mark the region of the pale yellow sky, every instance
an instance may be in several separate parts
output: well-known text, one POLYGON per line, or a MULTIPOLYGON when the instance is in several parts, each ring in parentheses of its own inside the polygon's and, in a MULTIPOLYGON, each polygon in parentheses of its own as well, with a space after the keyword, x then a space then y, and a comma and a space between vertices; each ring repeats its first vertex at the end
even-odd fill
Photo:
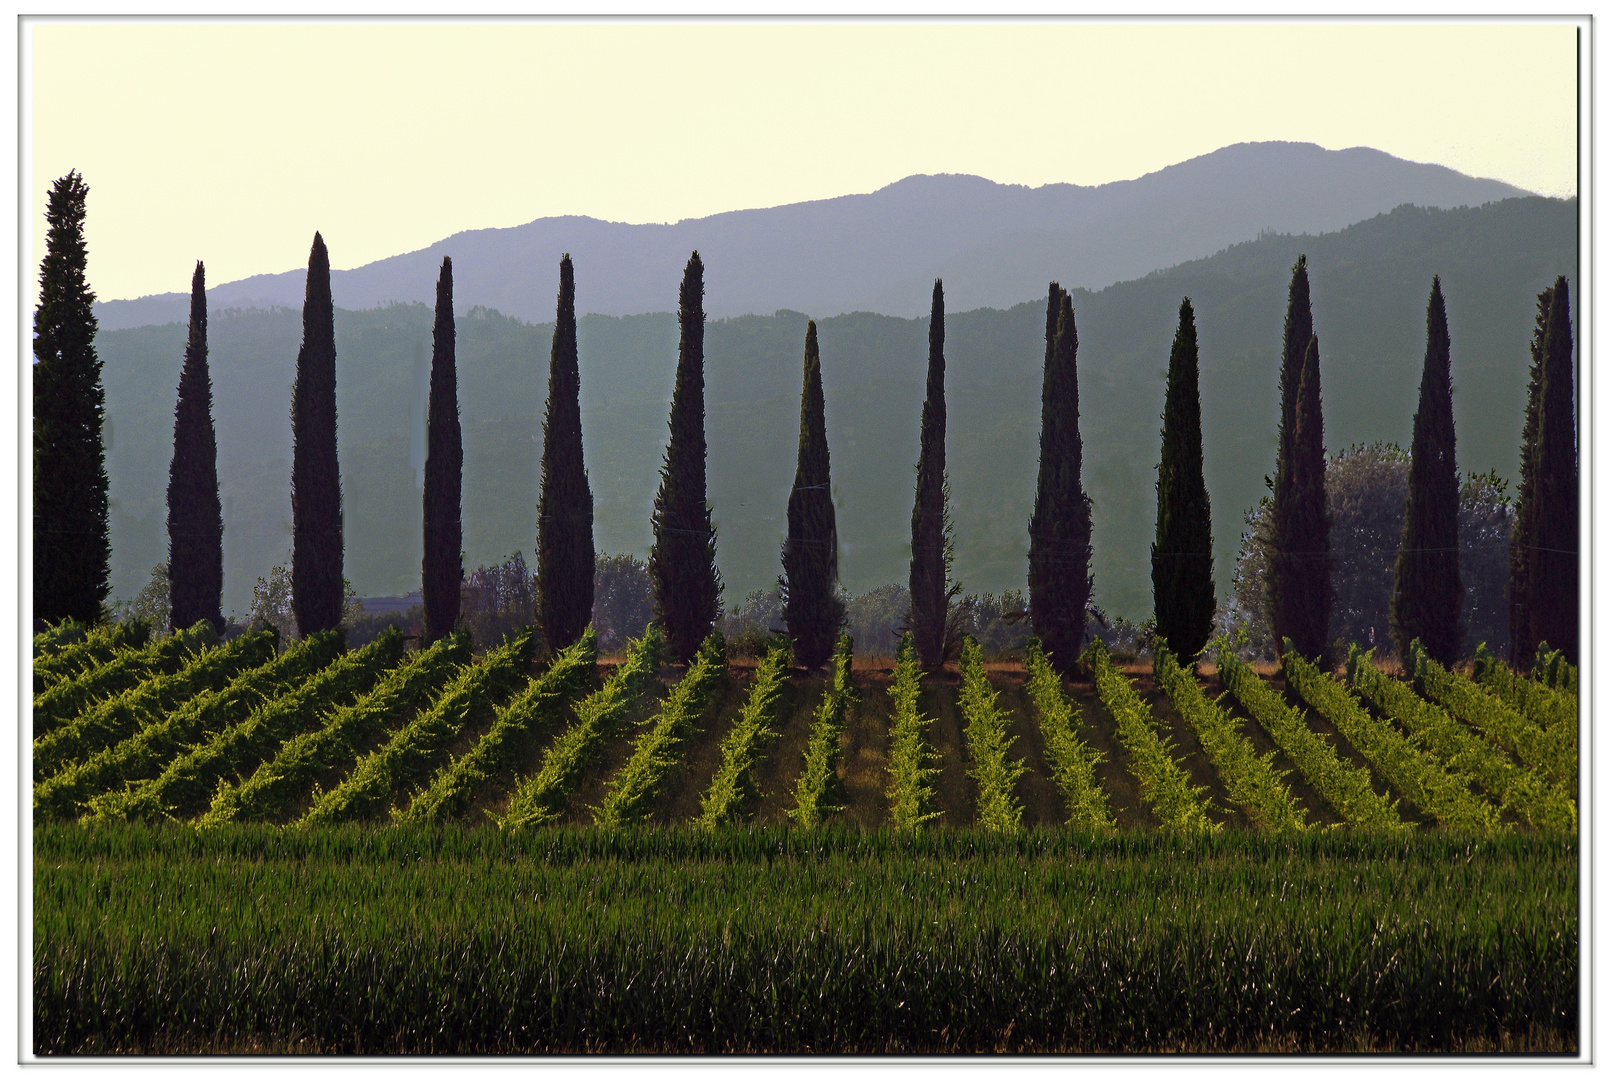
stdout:
POLYGON ((970 172, 1001 182, 1097 184, 1140 175, 1239 141, 1304 140, 1332 149, 1361 145, 1560 197, 1577 193, 1576 27, 1571 23, 1195 24, 1052 22, 973 23, 377 23, 32 21, 23 27, 31 68, 31 130, 26 130, 35 267, 42 256, 44 195, 53 179, 76 167, 88 182, 89 281, 102 300, 186 290, 195 259, 205 259, 211 284, 304 266, 313 230, 322 230, 338 269, 417 249, 460 230, 518 225, 545 215, 580 214, 627 222, 665 221, 873 190, 913 173, 970 172))

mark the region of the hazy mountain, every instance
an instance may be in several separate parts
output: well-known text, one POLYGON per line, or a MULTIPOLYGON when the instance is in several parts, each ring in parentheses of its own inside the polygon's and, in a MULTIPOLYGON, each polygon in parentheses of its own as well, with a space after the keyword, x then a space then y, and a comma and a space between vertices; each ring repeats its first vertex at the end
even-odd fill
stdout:
MULTIPOLYGON (((1264 231, 1302 233, 1331 231, 1406 203, 1437 207, 1474 206, 1527 193, 1515 187, 1363 148, 1330 151, 1309 143, 1237 144, 1133 180, 1086 187, 1058 183, 1031 189, 964 175, 912 176, 869 194, 727 213, 670 224, 622 224, 575 216, 543 218, 518 227, 461 232, 426 248, 331 275, 335 303, 350 310, 396 302, 432 302, 441 257, 453 257, 458 310, 481 305, 527 320, 550 317, 561 253, 575 257, 578 312, 623 315, 672 309, 682 269, 691 250, 699 249, 707 268, 706 310, 712 318, 793 309, 824 317, 857 310, 912 317, 926 309, 933 277, 943 277, 950 310, 1010 306, 1044 289, 1049 279, 1090 290, 1211 253, 1264 231)), ((214 286, 208 293, 211 309, 301 304, 304 268, 214 286)), ((185 319, 187 292, 96 305, 103 328, 113 329, 185 319)), ((326 230, 326 238, 338 257, 340 234, 326 230)))
MULTIPOLYGON (((1149 555, 1165 366, 1182 296, 1194 299, 1199 330, 1206 477, 1212 500, 1219 594, 1227 595, 1244 512, 1258 500, 1274 464, 1279 350, 1290 269, 1298 253, 1309 255, 1316 327, 1322 343, 1327 448, 1378 438, 1408 443, 1424 349, 1424 315, 1432 275, 1441 275, 1450 319, 1459 467, 1515 477, 1535 295, 1561 272, 1577 282, 1578 202, 1525 197, 1467 210, 1398 209, 1326 236, 1268 236, 1098 292, 1076 291, 1086 481, 1094 501, 1095 599, 1112 612, 1141 618, 1149 611, 1149 555)), ((1044 334, 1042 297, 1007 308, 951 312, 947 322, 949 452, 957 576, 969 590, 994 592, 1025 586, 1027 524, 1035 484, 1044 334)), ((844 584, 855 592, 908 578, 909 526, 926 355, 926 320, 860 313, 821 319, 819 335, 844 584)), ((347 575, 364 595, 400 594, 418 587, 421 561, 420 435, 415 412, 432 327, 429 307, 410 305, 336 314, 347 575)), ((728 603, 775 581, 794 461, 806 315, 783 311, 710 322, 706 342, 709 482, 728 603)), ((246 610, 253 582, 289 551, 289 397, 300 330, 299 308, 220 315, 209 324, 220 471, 225 507, 225 610, 246 610)), ((542 415, 552 328, 482 310, 458 320, 458 371, 464 439, 464 543, 467 568, 533 549, 542 415)), ((579 324, 583 424, 599 551, 647 552, 677 350, 674 313, 585 317, 579 324)), ((164 495, 185 326, 173 324, 100 333, 109 417, 114 589, 129 597, 166 553, 164 495)))

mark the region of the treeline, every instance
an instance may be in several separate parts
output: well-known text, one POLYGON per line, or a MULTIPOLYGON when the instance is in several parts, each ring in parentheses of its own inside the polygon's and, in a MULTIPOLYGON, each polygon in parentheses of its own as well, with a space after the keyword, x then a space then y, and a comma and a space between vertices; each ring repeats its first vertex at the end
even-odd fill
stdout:
MULTIPOLYGON (((72 396, 84 418, 61 424, 35 423, 35 614, 42 621, 99 619, 107 591, 106 475, 99 426, 104 407, 83 263, 84 184, 74 172, 53 188, 36 339, 36 417, 46 387, 58 413, 72 396), (70 556, 41 538, 76 533, 91 537, 70 556), (96 501, 68 497, 82 488, 100 492, 99 522, 83 517, 96 501)), ((1517 661, 1543 640, 1577 659, 1577 468, 1572 407, 1572 340, 1566 277, 1542 295, 1536 324, 1508 594, 1517 661)), ((1275 651, 1287 639, 1306 656, 1328 651, 1333 559, 1325 484, 1320 359, 1304 256, 1291 278, 1280 382, 1279 452, 1265 527, 1263 600, 1275 651)), ((1069 296, 1051 283, 1047 315, 1037 497, 1030 523, 1025 617, 1057 669, 1068 670, 1086 635, 1092 608, 1093 507, 1083 486, 1078 401, 1076 316, 1069 296)), ((686 663, 721 616, 716 530, 708 497, 704 424, 702 262, 695 251, 683 274, 679 307, 680 345, 648 565, 655 611, 674 659, 686 663)), ((1438 277, 1428 304, 1427 343, 1388 625, 1400 652, 1415 638, 1441 663, 1455 660, 1462 593, 1456 527, 1459 486, 1450 405, 1450 337, 1438 277)), ((334 320, 324 241, 314 236, 291 409, 293 430, 291 594, 297 632, 303 636, 340 625, 344 612, 343 523, 336 436, 334 320)), ((1155 634, 1186 660, 1202 649, 1217 617, 1201 432, 1199 346, 1193 304, 1182 299, 1167 377, 1151 556, 1155 634)), ((592 503, 581 446, 573 265, 562 260, 541 459, 533 617, 550 649, 566 648, 593 617, 597 560, 592 540, 592 503)), ((206 619, 221 625, 221 530, 206 354, 204 268, 198 263, 192 286, 192 315, 178 402, 168 503, 169 579, 175 629, 206 619)), ((811 321, 806 332, 798 459, 779 562, 783 622, 803 667, 822 663, 844 618, 817 334, 811 321)), ((911 539, 909 602, 902 623, 929 671, 955 656, 961 629, 948 502, 943 289, 934 283, 911 539)), ((460 431, 449 257, 441 264, 431 365, 424 489, 423 638, 436 641, 458 624, 463 593, 460 431)))

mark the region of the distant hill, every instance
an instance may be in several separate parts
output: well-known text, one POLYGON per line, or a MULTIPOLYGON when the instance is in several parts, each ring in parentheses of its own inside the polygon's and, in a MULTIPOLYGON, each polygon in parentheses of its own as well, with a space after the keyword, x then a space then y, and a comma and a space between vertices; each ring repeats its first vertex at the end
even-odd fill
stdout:
MULTIPOLYGON (((1529 193, 1497 181, 1471 178, 1441 166, 1408 162, 1365 147, 1331 152, 1308 142, 1236 144, 1132 180, 1087 187, 1058 183, 1031 189, 964 175, 910 176, 873 193, 689 219, 672 225, 611 223, 584 217, 546 217, 518 227, 462 232, 423 249, 332 275, 336 305, 359 310, 393 302, 432 302, 441 257, 453 257, 458 310, 483 305, 529 321, 551 318, 561 252, 574 255, 579 312, 624 315, 673 309, 681 270, 695 247, 707 265, 707 312, 712 318, 803 309, 818 318, 856 311, 916 317, 925 309, 934 277, 943 277, 951 310, 1010 306, 1044 289, 1049 279, 1092 290, 1211 253, 1264 232, 1329 232, 1406 203, 1437 207, 1473 206, 1529 193)), ((304 268, 217 285, 208 292, 212 309, 300 304, 304 290, 304 268)), ((105 330, 186 319, 188 293, 96 305, 105 330)), ((324 231, 338 260, 340 236, 324 231)))
MULTIPOLYGON (((1146 616, 1163 375, 1181 297, 1190 295, 1198 312, 1206 466, 1216 541, 1218 593, 1227 595, 1244 512, 1260 497, 1274 460, 1278 356, 1290 268, 1300 252, 1309 255, 1316 327, 1322 343, 1327 444, 1331 452, 1363 439, 1408 442, 1424 348, 1424 314, 1432 274, 1441 275, 1449 312, 1460 468, 1514 476, 1535 295, 1561 272, 1577 282, 1578 202, 1528 197, 1460 211, 1403 207, 1328 235, 1266 236, 1143 278, 1076 294, 1086 482, 1094 500, 1095 599, 1113 613, 1146 616)), ((1025 586, 1026 527, 1035 485, 1044 324, 1042 298, 1005 308, 952 312, 947 321, 949 460, 958 577, 968 590, 996 592, 1025 586)), ((861 313, 821 319, 819 331, 844 584, 854 592, 905 579, 927 332, 925 320, 861 313)), ((421 552, 415 404, 432 324, 423 304, 336 313, 347 574, 362 595, 401 595, 418 587, 421 552)), ((728 604, 774 582, 795 453, 805 314, 782 311, 710 322, 706 337, 710 492, 728 604)), ((289 550, 289 394, 300 331, 298 308, 220 315, 209 326, 225 518, 225 609, 246 610, 252 584, 289 550)), ((458 320, 460 405, 465 437, 464 540, 469 569, 533 547, 540 427, 552 328, 480 309, 458 320)), ((588 316, 579 323, 583 420, 599 551, 647 552, 678 339, 673 313, 625 317, 588 316)), ((184 326, 175 324, 100 333, 112 434, 113 584, 128 597, 165 555, 164 496, 184 326)))

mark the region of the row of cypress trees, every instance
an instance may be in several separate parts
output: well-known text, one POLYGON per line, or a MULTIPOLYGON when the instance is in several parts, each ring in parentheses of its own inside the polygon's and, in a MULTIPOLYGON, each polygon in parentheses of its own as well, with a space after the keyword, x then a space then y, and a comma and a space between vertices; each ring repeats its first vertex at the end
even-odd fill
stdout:
MULTIPOLYGON (((82 230, 88 186, 71 172, 54 184, 47 209, 48 237, 35 325, 35 604, 39 619, 98 619, 109 576, 106 473, 100 434, 104 405, 82 230)), ((1561 277, 1539 296, 1533 337, 1509 592, 1515 660, 1526 667, 1542 640, 1577 662, 1577 455, 1574 441, 1572 339, 1567 280, 1561 277)), ((1332 597, 1319 348, 1312 317, 1308 268, 1303 254, 1292 271, 1280 373, 1281 409, 1267 594, 1275 640, 1310 656, 1324 652, 1332 597)), ((1060 670, 1068 670, 1080 650, 1092 589, 1091 501, 1082 486, 1075 314, 1069 293, 1049 284, 1038 486, 1029 530, 1029 612, 1033 629, 1060 670)), ((703 263, 695 250, 685 267, 679 298, 680 344, 649 564, 659 616, 675 660, 688 662, 720 613, 715 527, 707 498, 703 368, 703 263)), ((1461 596, 1457 562, 1455 449, 1446 305, 1436 276, 1427 311, 1427 348, 1414 425, 1409 493, 1390 616, 1398 648, 1418 638, 1436 659, 1453 660, 1461 596)), ((343 605, 343 535, 336 437, 334 324, 327 248, 316 233, 310 255, 292 409, 293 597, 301 634, 337 627, 343 605)), ((1151 554, 1156 633, 1184 657, 1203 649, 1214 615, 1209 497, 1203 478, 1197 335, 1192 302, 1184 297, 1170 355, 1157 480, 1157 531, 1151 554)), ((590 620, 593 595, 593 507, 582 452, 573 264, 562 256, 544 430, 537 545, 537 622, 554 650, 574 642, 590 620)), ((169 569, 174 628, 209 619, 221 630, 222 530, 207 354, 204 264, 193 275, 189 332, 179 387, 168 495, 169 569)), ((784 616, 801 665, 824 663, 843 619, 817 331, 812 320, 806 332, 798 460, 781 557, 784 616)), ((943 286, 934 282, 914 510, 908 627, 924 667, 939 667, 957 643, 947 482, 943 286)), ((457 405, 451 259, 443 259, 437 288, 425 475, 423 593, 427 640, 439 639, 456 626, 462 579, 461 432, 457 405)))

